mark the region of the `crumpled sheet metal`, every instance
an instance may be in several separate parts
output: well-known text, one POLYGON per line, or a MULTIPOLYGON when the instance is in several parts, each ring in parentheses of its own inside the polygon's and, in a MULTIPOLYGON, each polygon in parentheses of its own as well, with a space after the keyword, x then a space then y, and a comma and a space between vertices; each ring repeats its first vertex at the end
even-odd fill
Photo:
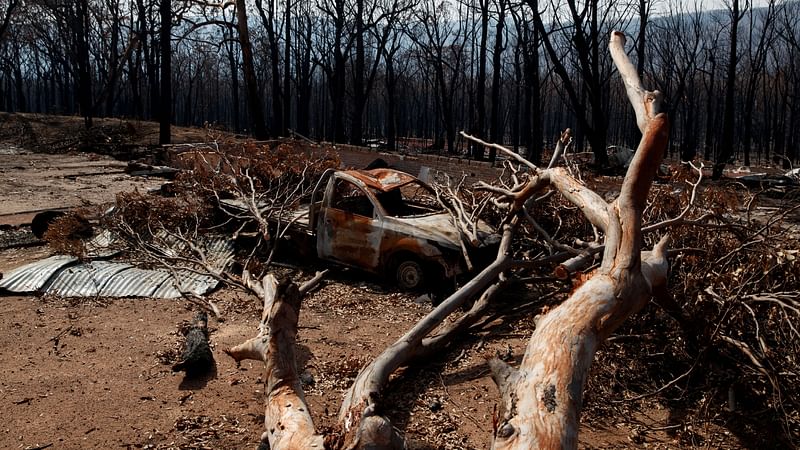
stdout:
POLYGON ((98 296, 110 278, 120 272, 133 267, 129 264, 124 263, 101 261, 94 261, 87 263, 66 267, 52 277, 46 285, 42 286, 41 290, 45 293, 58 295, 64 297, 93 297, 98 296))
POLYGON ((155 298, 177 298, 182 297, 184 293, 196 295, 202 295, 216 287, 219 283, 217 279, 208 275, 198 273, 188 270, 183 269, 177 271, 177 277, 169 277, 165 282, 161 284, 151 296, 155 298))
POLYGON ((0 280, 0 289, 4 289, 13 292, 31 292, 39 289, 57 272, 66 266, 77 261, 76 257, 65 255, 56 255, 45 259, 22 266, 5 274, 2 280, 0 280))
MULTIPOLYGON (((100 260, 78 263, 78 259, 71 256, 57 255, 18 268, 8 273, 0 282, 0 290, 18 293, 38 292, 66 297, 134 297, 179 298, 185 294, 202 295, 218 286, 218 280, 212 276, 181 268, 170 270, 160 267, 143 269, 135 267, 131 263, 100 260)), ((234 256, 234 248, 231 240, 211 238, 202 243, 207 259, 208 265, 222 272, 232 263, 234 256)))

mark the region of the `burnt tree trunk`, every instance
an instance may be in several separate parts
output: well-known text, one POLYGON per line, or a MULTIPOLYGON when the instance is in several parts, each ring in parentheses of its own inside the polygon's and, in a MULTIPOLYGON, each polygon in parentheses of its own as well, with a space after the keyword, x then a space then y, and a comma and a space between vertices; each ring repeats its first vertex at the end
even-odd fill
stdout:
POLYGON ((724 105, 722 126, 720 132, 719 151, 714 164, 712 174, 712 179, 716 180, 722 177, 723 170, 735 153, 734 149, 735 121, 735 100, 737 71, 739 56, 737 52, 738 36, 738 26, 742 16, 739 7, 739 0, 732 0, 732 4, 730 13, 731 21, 730 42, 728 63, 726 72, 724 105))
MULTIPOLYGON (((490 138, 495 143, 501 144, 503 141, 503 120, 501 108, 502 98, 501 91, 502 53, 504 49, 503 38, 505 22, 505 11, 506 5, 505 0, 498 0, 498 20, 496 26, 493 60, 492 95, 492 101, 490 119, 491 123, 490 130, 490 138)), ((493 162, 496 158, 496 150, 490 148, 489 160, 493 162)))
POLYGON ((249 31, 245 0, 236 0, 237 27, 240 45, 242 52, 242 59, 244 74, 245 87, 247 94, 247 101, 250 118, 253 128, 253 133, 256 139, 263 140, 269 138, 268 134, 261 99, 259 92, 249 31))
POLYGON ((209 345, 207 324, 208 320, 207 314, 200 312, 194 319, 191 328, 186 332, 184 348, 180 361, 172 366, 172 371, 185 371, 188 376, 192 376, 201 375, 212 370, 215 364, 214 358, 209 345))
POLYGON ((161 0, 160 7, 161 31, 160 35, 161 57, 161 61, 160 106, 158 115, 159 119, 159 142, 161 145, 170 144, 171 140, 172 103, 171 62, 171 30, 172 26, 171 7, 171 1, 167 0, 161 0))

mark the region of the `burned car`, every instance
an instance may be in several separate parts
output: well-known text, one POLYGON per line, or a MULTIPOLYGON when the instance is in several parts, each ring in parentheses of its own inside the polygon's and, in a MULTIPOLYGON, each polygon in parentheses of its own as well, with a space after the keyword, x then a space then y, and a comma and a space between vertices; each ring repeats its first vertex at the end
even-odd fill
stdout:
MULTIPOLYGON (((383 275, 395 281, 400 288, 409 290, 419 288, 428 280, 451 279, 465 270, 459 231, 450 216, 439 204, 431 187, 410 174, 390 169, 327 171, 320 180, 313 194, 307 216, 307 231, 315 235, 316 250, 319 258, 383 275)), ((494 246, 500 239, 486 223, 479 223, 479 250, 494 246)))

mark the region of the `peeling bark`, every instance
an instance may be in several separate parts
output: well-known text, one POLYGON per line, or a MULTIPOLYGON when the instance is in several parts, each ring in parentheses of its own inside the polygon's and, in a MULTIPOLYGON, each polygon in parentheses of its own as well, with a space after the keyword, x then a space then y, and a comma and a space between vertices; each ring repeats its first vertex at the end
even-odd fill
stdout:
POLYGON ((317 434, 302 391, 301 383, 298 376, 294 349, 295 345, 301 297, 301 290, 293 283, 279 283, 272 274, 265 276, 260 286, 253 289, 263 295, 264 307, 258 336, 225 351, 237 362, 247 359, 264 361, 267 377, 266 387, 267 397, 265 416, 265 431, 261 437, 262 442, 268 442, 270 449, 304 450, 324 447, 323 435, 317 434))
MULTIPOLYGON (((627 93, 636 112, 637 122, 643 136, 624 181, 620 195, 616 201, 606 206, 606 238, 603 262, 600 268, 563 303, 546 314, 539 322, 531 338, 519 369, 512 369, 497 359, 491 362, 494 378, 503 396, 503 410, 500 422, 495 430, 492 449, 542 449, 577 448, 579 420, 585 379, 597 348, 622 322, 645 305, 655 290, 663 293, 667 275, 667 236, 661 239, 652 252, 641 252, 641 218, 650 186, 667 144, 669 121, 661 111, 660 93, 644 91, 634 68, 624 51, 625 37, 616 31, 611 37, 610 48, 613 59, 625 84, 627 93)), ((602 225, 604 215, 598 211, 602 200, 590 196, 583 213, 594 212, 594 225, 602 225)))

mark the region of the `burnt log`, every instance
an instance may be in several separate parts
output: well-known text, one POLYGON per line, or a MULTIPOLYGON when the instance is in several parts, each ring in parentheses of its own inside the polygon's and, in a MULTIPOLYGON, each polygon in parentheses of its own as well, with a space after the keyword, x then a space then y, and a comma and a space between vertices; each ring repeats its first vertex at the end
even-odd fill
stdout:
POLYGON ((179 361, 171 367, 173 371, 184 371, 188 377, 203 375, 212 371, 215 366, 215 361, 208 340, 208 317, 206 313, 200 311, 194 319, 191 326, 185 335, 184 350, 179 361))

